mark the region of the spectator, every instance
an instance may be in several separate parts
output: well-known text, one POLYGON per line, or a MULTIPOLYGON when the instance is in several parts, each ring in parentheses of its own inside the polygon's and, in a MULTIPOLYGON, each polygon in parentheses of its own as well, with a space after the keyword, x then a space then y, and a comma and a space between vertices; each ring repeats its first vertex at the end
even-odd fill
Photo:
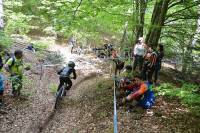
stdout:
POLYGON ((164 49, 162 44, 159 44, 158 47, 157 53, 156 51, 157 57, 155 67, 154 79, 154 83, 157 84, 157 81, 160 69, 161 69, 161 66, 162 60, 164 56, 164 49))
POLYGON ((150 47, 149 47, 147 52, 144 58, 144 62, 142 70, 142 74, 143 80, 148 80, 151 84, 152 82, 152 76, 155 69, 156 60, 157 56, 155 52, 152 51, 154 50, 150 47))
POLYGON ((139 66, 140 73, 142 71, 143 59, 143 58, 145 54, 146 48, 145 50, 145 45, 143 41, 143 39, 144 38, 140 37, 137 42, 134 48, 134 53, 133 51, 135 59, 134 61, 133 70, 135 70, 137 66, 138 64, 139 66))

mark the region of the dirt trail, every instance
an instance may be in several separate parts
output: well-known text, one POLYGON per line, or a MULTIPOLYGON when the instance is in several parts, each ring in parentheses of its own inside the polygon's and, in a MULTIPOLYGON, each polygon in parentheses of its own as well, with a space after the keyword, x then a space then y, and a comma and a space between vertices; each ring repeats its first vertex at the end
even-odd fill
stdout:
POLYGON ((55 111, 44 125, 43 124, 42 130, 39 131, 42 132, 65 132, 72 132, 77 130, 79 126, 77 125, 81 124, 83 118, 81 114, 82 114, 83 108, 80 108, 80 99, 83 95, 87 88, 96 82, 96 76, 95 74, 91 74, 86 77, 78 79, 78 80, 71 89, 63 100, 61 106, 56 110, 55 111))

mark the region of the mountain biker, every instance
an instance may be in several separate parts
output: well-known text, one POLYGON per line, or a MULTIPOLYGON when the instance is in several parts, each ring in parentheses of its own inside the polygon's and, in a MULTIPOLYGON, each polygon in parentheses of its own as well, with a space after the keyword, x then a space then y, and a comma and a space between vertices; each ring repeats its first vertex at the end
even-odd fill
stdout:
POLYGON ((23 69, 23 62, 22 60, 23 56, 23 52, 21 50, 17 50, 14 52, 14 56, 9 58, 5 65, 4 66, 4 67, 10 74, 12 81, 11 79, 12 85, 12 94, 14 95, 18 94, 16 95, 20 95, 20 91, 22 87, 22 83, 23 69))
MULTIPOLYGON (((74 69, 75 65, 76 64, 72 61, 69 61, 66 67, 62 68, 58 73, 60 75, 59 80, 60 78, 60 84, 59 84, 57 92, 58 92, 63 85, 65 84, 69 85, 64 89, 69 90, 71 88, 72 84, 72 82, 70 78, 70 76, 73 72, 73 79, 76 79, 77 75, 76 77, 76 70, 74 69)), ((63 95, 66 95, 66 91, 65 94, 63 95)))

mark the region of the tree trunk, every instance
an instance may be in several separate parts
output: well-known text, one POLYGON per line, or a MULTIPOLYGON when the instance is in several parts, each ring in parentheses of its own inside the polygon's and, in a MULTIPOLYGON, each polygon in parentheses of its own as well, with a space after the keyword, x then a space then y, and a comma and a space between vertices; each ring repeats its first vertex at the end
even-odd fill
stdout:
POLYGON ((149 0, 134 0, 133 3, 133 19, 134 23, 133 28, 133 35, 132 44, 134 45, 138 39, 139 37, 143 37, 144 21, 145 14, 147 6, 147 1, 149 0))
POLYGON ((147 35, 145 40, 147 44, 154 48, 156 48, 158 44, 159 39, 161 34, 162 26, 164 26, 164 23, 168 8, 170 0, 160 0, 158 1, 157 1, 154 7, 154 9, 151 20, 151 24, 147 35))
POLYGON ((2 30, 4 26, 3 17, 3 2, 4 1, 0 0, 0 30, 2 30))
POLYGON ((136 5, 136 16, 137 14, 136 19, 136 26, 137 24, 136 29, 136 35, 135 40, 138 40, 139 37, 143 37, 144 22, 144 19, 147 5, 147 1, 145 0, 140 0, 140 2, 137 1, 139 0, 137 0, 136 5))

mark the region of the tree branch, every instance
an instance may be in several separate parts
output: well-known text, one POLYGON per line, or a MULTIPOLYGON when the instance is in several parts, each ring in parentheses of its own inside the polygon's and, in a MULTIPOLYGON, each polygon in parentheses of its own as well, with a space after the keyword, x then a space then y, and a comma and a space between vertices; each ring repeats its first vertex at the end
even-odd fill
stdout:
POLYGON ((193 7, 198 6, 199 3, 200 5, 200 2, 196 2, 190 6, 184 8, 180 10, 179 10, 167 15, 166 18, 167 20, 170 16, 171 17, 180 12, 184 11, 193 7))
POLYGON ((78 9, 81 5, 83 1, 84 0, 81 0, 76 8, 75 12, 74 10, 73 21, 75 19, 76 15, 76 14, 78 11, 78 9))
POLYGON ((165 22, 164 25, 168 24, 169 23, 179 20, 193 19, 198 19, 198 16, 187 16, 189 17, 176 18, 165 22))
POLYGON ((177 5, 182 3, 182 0, 179 1, 171 4, 168 8, 169 9, 177 5))

